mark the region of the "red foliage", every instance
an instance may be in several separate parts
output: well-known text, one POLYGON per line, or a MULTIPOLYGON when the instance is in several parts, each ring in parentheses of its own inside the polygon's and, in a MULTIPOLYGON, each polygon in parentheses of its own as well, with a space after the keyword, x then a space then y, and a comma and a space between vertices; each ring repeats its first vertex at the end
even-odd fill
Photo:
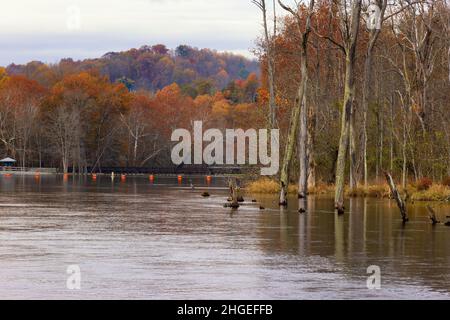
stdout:
POLYGON ((445 178, 444 178, 442 182, 443 185, 449 187, 450 187, 450 176, 449 176, 445 178))
POLYGON ((418 191, 425 191, 429 189, 433 184, 433 181, 429 178, 425 177, 421 179, 417 182, 417 187, 418 191))

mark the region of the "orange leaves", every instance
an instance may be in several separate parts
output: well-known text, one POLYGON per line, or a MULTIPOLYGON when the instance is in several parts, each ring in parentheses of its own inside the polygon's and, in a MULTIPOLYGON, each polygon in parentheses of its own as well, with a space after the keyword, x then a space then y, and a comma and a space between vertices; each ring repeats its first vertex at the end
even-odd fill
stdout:
POLYGON ((190 123, 190 121, 194 104, 192 98, 183 95, 179 86, 175 83, 168 86, 157 92, 152 102, 155 117, 159 126, 164 134, 164 135, 169 136, 174 128, 187 128, 190 123))
POLYGON ((53 87, 50 99, 55 107, 66 105, 66 107, 76 107, 81 110, 87 108, 112 109, 116 112, 125 112, 130 101, 130 95, 126 87, 122 84, 111 84, 107 77, 98 77, 86 72, 67 76, 53 87))
POLYGON ((7 77, 7 73, 5 68, 1 67, 0 68, 0 86, 1 84, 7 77))
POLYGON ((16 112, 21 112, 21 109, 33 107, 37 108, 40 104, 46 92, 45 88, 41 86, 35 81, 30 80, 22 76, 12 76, 10 77, 4 77, 0 84, 0 107, 12 108, 16 112))
POLYGON ((152 106, 152 100, 144 93, 139 92, 135 94, 133 94, 130 104, 130 111, 134 111, 138 113, 147 113, 151 110, 152 106))
POLYGON ((194 111, 193 116, 194 116, 196 120, 200 120, 204 122, 204 123, 207 121, 210 116, 212 111, 212 107, 214 103, 214 99, 212 96, 208 95, 201 95, 196 97, 194 101, 194 111))
POLYGON ((196 108, 200 108, 205 109, 211 108, 213 103, 213 97, 212 97, 208 95, 200 95, 202 96, 197 96, 195 100, 194 99, 194 104, 196 108))
POLYGON ((224 118, 230 115, 231 110, 231 106, 229 102, 227 102, 229 101, 224 99, 214 103, 213 107, 212 108, 212 113, 215 118, 224 118))

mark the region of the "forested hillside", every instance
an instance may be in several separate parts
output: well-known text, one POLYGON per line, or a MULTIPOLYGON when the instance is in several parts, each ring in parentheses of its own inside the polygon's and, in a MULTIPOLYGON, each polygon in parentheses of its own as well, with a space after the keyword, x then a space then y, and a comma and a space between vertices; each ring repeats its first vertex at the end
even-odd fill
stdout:
POLYGON ((170 140, 172 131, 178 128, 190 129, 194 120, 203 120, 205 125, 221 128, 232 127, 248 127, 257 123, 258 114, 256 104, 259 81, 257 75, 258 63, 236 55, 220 53, 207 49, 198 50, 187 46, 181 46, 172 52, 162 45, 152 46, 119 53, 109 53, 98 59, 79 61, 65 59, 53 66, 38 62, 31 62, 25 65, 11 65, 6 68, 0 68, 0 154, 18 159, 18 166, 37 167, 57 167, 66 172, 71 171, 86 172, 87 168, 97 169, 103 166, 171 166, 170 151, 172 144, 170 140))
POLYGON ((177 83, 187 93, 192 96, 199 94, 209 94, 217 90, 222 90, 231 80, 246 79, 250 74, 259 72, 259 66, 257 61, 247 59, 241 56, 228 53, 221 53, 208 49, 199 49, 184 45, 180 45, 174 50, 169 50, 165 45, 159 44, 152 46, 147 46, 122 52, 110 52, 97 59, 89 59, 81 61, 75 61, 70 58, 61 60, 58 64, 48 65, 38 61, 34 61, 24 65, 11 64, 6 68, 9 75, 23 75, 29 79, 38 81, 41 85, 50 86, 61 80, 63 76, 89 70, 98 70, 101 75, 107 76, 113 82, 123 82, 130 90, 143 89, 155 92, 173 83, 177 83))

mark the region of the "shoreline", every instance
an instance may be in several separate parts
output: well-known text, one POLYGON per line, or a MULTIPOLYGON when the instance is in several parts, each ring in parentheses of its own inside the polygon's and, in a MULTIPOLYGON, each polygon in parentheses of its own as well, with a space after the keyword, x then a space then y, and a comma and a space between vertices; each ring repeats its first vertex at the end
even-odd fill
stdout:
MULTIPOLYGON (((425 189, 420 190, 420 188, 416 185, 410 184, 405 189, 399 188, 402 197, 411 201, 424 202, 450 202, 450 187, 442 184, 434 184, 425 189)), ((363 186, 359 186, 354 189, 350 189, 347 185, 345 188, 345 196, 349 198, 370 198, 391 199, 391 193, 388 185, 386 184, 376 184, 370 185, 366 188, 363 186)), ((276 180, 265 178, 247 182, 245 185, 245 191, 254 194, 276 195, 281 191, 278 183, 276 180)), ((318 184, 309 190, 308 195, 327 195, 334 196, 335 185, 325 184, 318 184)), ((288 190, 288 195, 297 194, 298 186, 290 184, 288 190)))

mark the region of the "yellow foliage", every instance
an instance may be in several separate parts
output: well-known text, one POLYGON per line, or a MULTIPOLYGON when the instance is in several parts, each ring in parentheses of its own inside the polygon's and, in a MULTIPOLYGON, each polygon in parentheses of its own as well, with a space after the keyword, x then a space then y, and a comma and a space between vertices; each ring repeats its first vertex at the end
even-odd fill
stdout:
POLYGON ((225 116, 229 115, 231 110, 231 106, 228 102, 228 101, 224 99, 213 104, 212 113, 216 116, 225 116))
POLYGON ((6 81, 7 75, 7 73, 5 68, 1 67, 0 68, 0 85, 5 79, 6 81))

